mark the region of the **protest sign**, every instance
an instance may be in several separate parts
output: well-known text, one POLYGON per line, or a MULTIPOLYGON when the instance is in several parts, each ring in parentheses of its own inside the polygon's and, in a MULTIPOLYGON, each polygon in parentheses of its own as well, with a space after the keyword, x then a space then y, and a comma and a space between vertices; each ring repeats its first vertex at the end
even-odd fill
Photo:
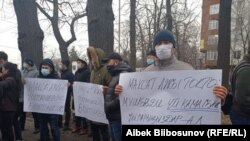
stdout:
POLYGON ((186 71, 169 71, 147 72, 123 73, 120 77, 120 83, 123 87, 123 91, 120 95, 120 100, 122 119, 122 124, 126 125, 143 124, 156 124, 160 125, 171 124, 182 124, 186 125, 203 124, 221 124, 221 101, 213 93, 213 89, 215 85, 221 85, 221 78, 222 70, 188 70, 186 71))
POLYGON ((64 114, 64 110, 67 92, 68 86, 67 87, 68 82, 67 80, 49 79, 28 78, 26 78, 25 81, 26 82, 24 86, 24 111, 29 112, 45 113, 50 114, 58 114, 62 115, 64 114))
POLYGON ((79 82, 75 82, 73 86, 74 96, 74 100, 75 112, 76 116, 84 117, 92 121, 94 121, 107 124, 108 122, 106 118, 106 115, 104 111, 104 98, 102 90, 102 86, 100 85, 88 83, 79 82))

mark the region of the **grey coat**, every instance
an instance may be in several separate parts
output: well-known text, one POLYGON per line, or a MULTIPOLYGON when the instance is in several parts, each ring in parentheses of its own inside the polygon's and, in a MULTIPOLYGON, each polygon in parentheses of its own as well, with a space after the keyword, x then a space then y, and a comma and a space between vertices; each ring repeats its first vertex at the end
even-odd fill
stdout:
MULTIPOLYGON (((22 74, 22 80, 24 81, 25 78, 37 78, 39 74, 39 73, 35 65, 32 67, 27 69, 23 69, 22 74)), ((23 89, 21 93, 20 91, 19 102, 23 102, 24 96, 24 92, 23 89)))
POLYGON ((166 71, 183 70, 193 70, 194 68, 190 65, 184 62, 177 60, 178 59, 174 56, 169 59, 167 60, 159 60, 154 63, 156 64, 153 64, 147 67, 144 71, 166 71))

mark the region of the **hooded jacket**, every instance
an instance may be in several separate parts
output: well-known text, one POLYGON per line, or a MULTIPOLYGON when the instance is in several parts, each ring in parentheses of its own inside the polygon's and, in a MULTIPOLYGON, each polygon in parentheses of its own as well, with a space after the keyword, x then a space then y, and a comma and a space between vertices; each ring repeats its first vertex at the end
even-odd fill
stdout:
POLYGON ((40 64, 39 69, 39 78, 54 79, 58 79, 58 76, 55 70, 54 64, 53 63, 51 59, 44 59, 42 63, 40 64), (43 68, 41 68, 43 64, 49 65, 52 69, 51 73, 47 76, 43 76, 41 72, 41 69, 43 68))
POLYGON ((89 47, 87 50, 88 57, 91 63, 90 64, 90 73, 91 71, 90 78, 90 83, 98 84, 108 86, 108 85, 111 80, 111 76, 108 72, 105 65, 104 64, 103 65, 101 60, 105 57, 105 54, 103 50, 99 48, 89 47))
POLYGON ((115 87, 119 82, 119 77, 121 73, 130 72, 131 72, 131 68, 126 63, 122 62, 120 62, 114 69, 112 73, 112 79, 110 83, 109 82, 109 87, 107 92, 108 93, 104 95, 105 99, 105 110, 106 116, 109 121, 121 121, 121 116, 120 105, 119 96, 115 95, 114 91, 115 87))

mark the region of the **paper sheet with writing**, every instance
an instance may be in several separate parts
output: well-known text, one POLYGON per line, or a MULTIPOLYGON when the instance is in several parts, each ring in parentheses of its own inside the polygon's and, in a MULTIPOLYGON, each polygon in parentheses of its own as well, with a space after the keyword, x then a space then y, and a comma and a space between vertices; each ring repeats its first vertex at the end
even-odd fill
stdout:
POLYGON ((50 114, 56 114, 63 115, 64 113, 65 104, 68 86, 67 85, 68 81, 67 80, 49 79, 29 78, 25 78, 26 83, 24 86, 24 111, 29 112, 45 113, 50 114))
POLYGON ((121 74, 119 83, 123 86, 123 91, 120 96, 120 100, 122 119, 122 125, 147 124, 149 125, 154 124, 158 125, 177 124, 185 125, 208 124, 221 124, 221 101, 213 93, 213 86, 221 84, 222 72, 221 70, 190 70, 186 71, 169 71, 147 72, 143 72, 127 73, 121 74))
POLYGON ((104 111, 104 99, 102 87, 103 86, 95 84, 79 82, 74 82, 73 88, 74 94, 74 100, 75 112, 76 116, 84 117, 92 121, 94 121, 102 123, 108 123, 108 120, 106 119, 106 115, 104 111))

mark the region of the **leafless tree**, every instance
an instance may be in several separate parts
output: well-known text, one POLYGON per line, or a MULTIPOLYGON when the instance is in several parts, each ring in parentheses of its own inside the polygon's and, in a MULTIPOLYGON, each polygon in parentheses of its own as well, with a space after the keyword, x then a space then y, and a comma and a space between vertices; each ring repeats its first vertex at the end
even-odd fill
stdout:
POLYGON ((38 19, 36 4, 34 0, 24 0, 26 1, 18 0, 13 0, 14 7, 17 19, 18 27, 18 46, 21 53, 22 60, 28 57, 28 58, 32 58, 38 67, 43 58, 43 44, 44 34, 39 24, 38 19))
POLYGON ((82 6, 83 2, 81 2, 78 0, 61 0, 60 2, 57 0, 41 0, 40 3, 36 3, 37 8, 43 13, 51 23, 54 35, 59 45, 60 55, 61 53, 61 59, 69 59, 68 50, 69 45, 72 43, 76 40, 75 29, 75 23, 81 18, 82 18, 87 15, 82 6), (71 37, 67 40, 64 39, 61 30, 59 29, 65 25, 69 27, 71 37))
POLYGON ((231 64, 234 64, 234 61, 237 60, 236 63, 240 61, 244 55, 245 54, 246 54, 249 49, 250 43, 250 15, 249 11, 250 1, 248 0, 240 0, 236 1, 232 1, 232 19, 231 23, 232 23, 231 29, 232 35, 232 39, 231 44, 232 42, 231 51, 231 64))

